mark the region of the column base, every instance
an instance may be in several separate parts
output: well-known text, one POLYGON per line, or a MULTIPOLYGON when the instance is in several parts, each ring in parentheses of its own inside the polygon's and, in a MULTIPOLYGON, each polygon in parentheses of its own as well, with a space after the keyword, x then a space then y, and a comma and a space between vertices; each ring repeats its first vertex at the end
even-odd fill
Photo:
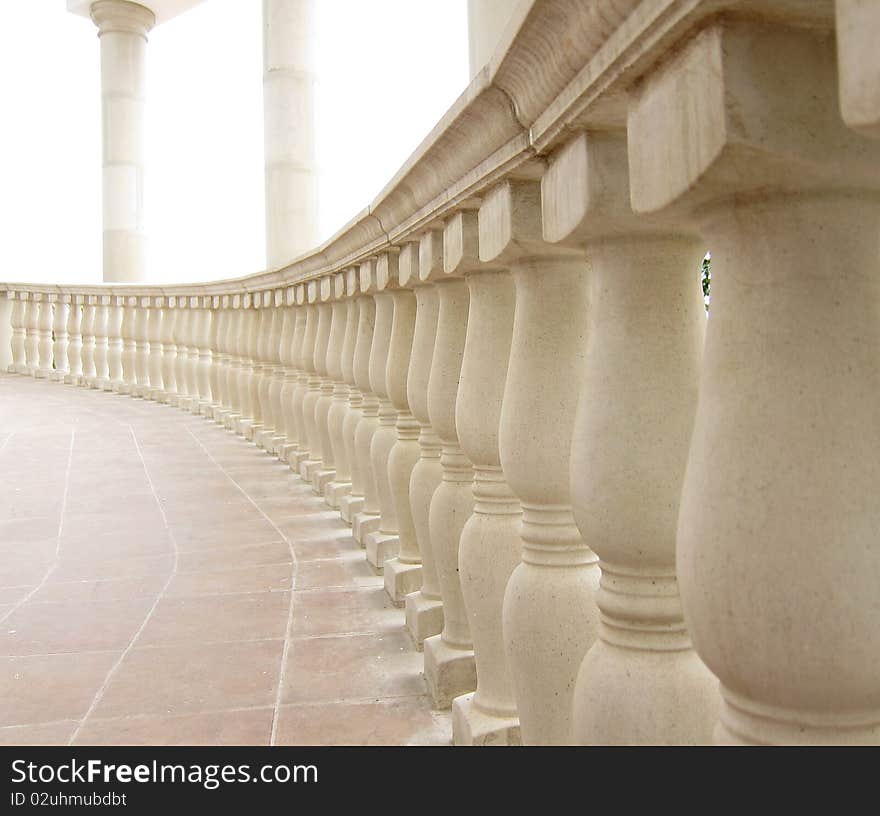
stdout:
POLYGON ((385 562, 396 557, 399 550, 399 537, 396 533, 388 534, 378 531, 367 534, 364 543, 367 560, 380 575, 384 568, 385 562))
POLYGON ((366 547, 366 537, 371 533, 378 531, 380 524, 380 518, 378 514, 369 514, 362 511, 355 514, 352 520, 352 531, 353 537, 357 543, 363 547, 366 547))
POLYGON ((475 693, 469 693, 455 698, 452 703, 453 735, 453 744, 460 746, 521 746, 520 726, 518 717, 502 717, 489 714, 474 705, 475 693))
POLYGON ((325 501, 330 508, 335 509, 340 509, 340 503, 342 498, 351 493, 351 482, 338 482, 334 480, 327 483, 324 489, 323 494, 325 501))
POLYGON ((354 519, 362 510, 364 503, 364 496, 355 496, 348 494, 340 498, 339 503, 339 507, 341 518, 348 524, 353 526, 354 519))
POLYGON ((335 470, 327 469, 319 469, 312 474, 311 484, 314 492, 318 495, 323 497, 326 486, 331 483, 335 475, 335 470))
POLYGON ((397 558, 392 558, 384 563, 384 587, 393 604, 398 607, 404 607, 406 596, 420 589, 422 580, 422 564, 403 563, 397 558))
POLYGON ((308 458, 300 461, 298 470, 299 474, 304 481, 311 484, 314 473, 321 469, 322 464, 321 460, 308 458))
POLYGON ((423 648, 424 641, 431 637, 441 633, 444 625, 444 613, 442 600, 426 597, 420 590, 405 596, 405 613, 406 627, 420 652, 423 648))
POLYGON ((442 709, 450 708, 455 697, 474 691, 476 687, 476 671, 474 653, 472 649, 452 647, 442 640, 442 635, 435 635, 424 640, 424 674, 435 708, 442 709))

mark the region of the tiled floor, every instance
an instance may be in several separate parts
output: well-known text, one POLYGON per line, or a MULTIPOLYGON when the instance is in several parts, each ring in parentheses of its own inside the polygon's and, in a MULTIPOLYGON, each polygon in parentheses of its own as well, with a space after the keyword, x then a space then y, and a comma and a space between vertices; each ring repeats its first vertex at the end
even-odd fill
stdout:
POLYGON ((405 630, 402 611, 393 607, 346 525, 284 465, 213 423, 168 406, 16 376, 0 377, 0 744, 443 744, 451 739, 450 715, 431 710, 421 674, 421 660, 405 630))

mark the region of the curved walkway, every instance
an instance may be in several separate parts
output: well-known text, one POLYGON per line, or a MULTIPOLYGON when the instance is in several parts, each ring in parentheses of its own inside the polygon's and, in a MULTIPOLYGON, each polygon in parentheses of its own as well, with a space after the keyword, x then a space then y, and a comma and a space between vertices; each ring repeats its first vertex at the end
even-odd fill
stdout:
POLYGON ((211 422, 165 405, 5 374, 0 376, 0 695, 0 744, 443 744, 452 736, 449 715, 431 711, 421 674, 422 661, 405 631, 402 611, 394 608, 340 517, 278 461, 211 422))

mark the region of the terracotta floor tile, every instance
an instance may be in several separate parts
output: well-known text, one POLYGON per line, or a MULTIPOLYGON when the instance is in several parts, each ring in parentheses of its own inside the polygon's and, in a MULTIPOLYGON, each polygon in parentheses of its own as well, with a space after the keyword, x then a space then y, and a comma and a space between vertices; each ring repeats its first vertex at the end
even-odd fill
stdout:
POLYGON ((42 655, 30 657, 0 658, 0 725, 29 725, 66 719, 78 719, 86 713, 95 695, 102 685, 108 672, 118 658, 118 653, 99 653, 42 655))
POLYGON ((425 694, 425 687, 422 673, 423 657, 415 649, 408 635, 399 630, 394 632, 353 636, 313 638, 293 641, 290 648, 282 698, 283 703, 324 702, 339 700, 360 700, 425 694))
POLYGON ((74 745, 141 745, 158 746, 269 745, 274 711, 273 707, 256 709, 225 711, 165 716, 152 715, 88 721, 78 735, 74 745))
POLYGON ((432 711, 428 701, 425 697, 406 697, 368 702, 354 702, 281 706, 276 745, 362 745, 369 746, 392 745, 437 745, 451 742, 451 714, 432 711))
POLYGON ((211 572, 181 573, 175 575, 165 594, 166 597, 186 597, 233 593, 290 590, 292 579, 292 564, 271 564, 267 565, 211 572))
POLYGON ((137 714, 175 714, 231 708, 274 706, 283 642, 277 640, 218 644, 190 644, 167 647, 139 648, 130 651, 111 680, 93 715, 97 719, 137 714))
POLYGON ((0 745, 7 746, 66 746, 78 723, 74 720, 57 722, 41 724, 0 727, 0 745))
POLYGON ((119 557, 112 553, 107 553, 106 559, 96 560, 68 555, 62 551, 57 567, 48 578, 47 583, 94 579, 117 579, 150 575, 158 573, 167 575, 172 571, 174 560, 173 553, 157 555, 119 557))
POLYGON ((388 632, 400 630, 404 627, 404 612, 394 606, 382 585, 363 589, 299 591, 295 593, 295 612, 292 632, 295 637, 343 634, 353 632, 388 632))
POLYGON ((266 542, 250 544, 237 545, 190 551, 181 551, 178 556, 178 572, 205 572, 277 564, 290 564, 292 559, 289 545, 283 541, 271 541, 271 536, 266 542))
POLYGON ((264 592, 242 595, 219 595, 184 598, 162 598, 138 639, 138 646, 168 644, 182 642, 229 641, 283 638, 287 628, 289 592, 264 592))
POLYGON ((323 560, 302 561, 298 564, 295 588, 299 590, 308 589, 380 587, 384 586, 384 580, 382 576, 377 575, 366 559, 363 551, 359 550, 350 557, 345 557, 323 560))
MULTIPOLYGON (((331 531, 327 536, 320 538, 299 538, 294 535, 291 539, 297 561, 302 562, 319 559, 323 560, 340 557, 350 553, 362 550, 352 537, 350 527, 345 529, 331 531)), ((292 531, 288 529, 288 536, 292 531)))
POLYGON ((31 601, 36 603, 43 602, 72 602, 117 601, 139 598, 157 598, 168 579, 162 572, 135 578, 129 578, 46 583, 32 596, 31 601))
POLYGON ((35 603, 28 601, 13 612, 0 626, 0 655, 36 655, 87 651, 120 650, 126 647, 143 622, 144 618, 153 602, 151 597, 88 603, 79 601, 56 603, 35 603))

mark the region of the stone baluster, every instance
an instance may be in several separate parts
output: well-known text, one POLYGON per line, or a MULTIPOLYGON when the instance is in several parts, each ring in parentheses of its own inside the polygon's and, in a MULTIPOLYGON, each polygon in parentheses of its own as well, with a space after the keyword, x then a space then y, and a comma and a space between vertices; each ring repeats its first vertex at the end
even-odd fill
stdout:
POLYGON ((313 346, 311 350, 310 373, 307 392, 303 401, 303 412, 307 442, 308 458, 300 463, 299 472, 303 480, 310 483, 314 472, 320 469, 322 460, 322 439, 317 420, 317 409, 325 379, 327 347, 329 340, 332 313, 329 303, 323 302, 324 294, 324 282, 319 280, 309 282, 309 299, 314 305, 316 327, 313 346))
POLYGON ((880 84, 880 61, 877 50, 877 37, 880 30, 880 6, 876 3, 859 0, 835 0, 835 26, 838 67, 839 107, 844 121, 848 126, 869 137, 880 138, 880 98, 876 92, 880 84))
POLYGON ((82 326, 84 297, 80 295, 72 295, 68 319, 68 333, 69 341, 67 353, 68 365, 68 372, 64 378, 65 384, 79 385, 83 375, 83 351, 82 326))
POLYGON ((513 337, 501 413, 499 448, 504 477, 522 504, 522 558, 506 586, 502 614, 505 649, 516 695, 522 741, 526 744, 567 744, 571 738, 571 712, 577 671, 586 652, 595 639, 598 622, 595 598, 599 575, 596 556, 584 542, 575 523, 571 507, 569 476, 570 446, 582 374, 587 321, 587 266, 582 253, 543 242, 539 185, 533 182, 509 181, 499 185, 485 197, 479 211, 480 260, 510 267, 517 290, 513 337))
POLYGON ((172 404, 176 401, 178 393, 176 362, 177 355, 176 326, 180 310, 175 297, 169 297, 165 300, 162 310, 161 336, 162 344, 162 379, 163 387, 158 398, 160 402, 172 404))
POLYGON ((296 371, 294 367, 294 338, 296 322, 296 309, 292 306, 294 295, 294 288, 290 287, 279 292, 277 300, 281 325, 278 352, 278 371, 279 383, 276 409, 276 433, 273 443, 274 454, 278 457, 279 461, 286 462, 289 454, 293 447, 293 429, 291 423, 292 396, 295 385, 296 371))
POLYGON ((240 417, 234 421, 234 429, 237 434, 247 437, 247 430, 254 424, 254 412, 259 413, 259 406, 254 405, 256 382, 254 371, 259 314, 254 302, 257 296, 247 292, 243 297, 240 319, 241 323, 238 339, 238 358, 239 364, 238 387, 240 406, 240 417))
MULTIPOLYGON (((208 344, 208 367, 211 399, 208 405, 203 406, 203 413, 207 418, 216 419, 216 413, 229 403, 226 391, 226 381, 227 353, 225 343, 225 335, 228 317, 228 309, 223 307, 223 303, 228 301, 228 296, 212 296, 206 298, 209 327, 208 344)), ((200 356, 200 366, 205 364, 200 356)))
POLYGON ((150 303, 147 324, 148 348, 149 352, 148 365, 149 387, 144 396, 152 400, 160 400, 163 389, 163 330, 162 325, 165 299, 159 296, 149 298, 150 303))
MULTIPOLYGON (((416 317, 413 344, 407 380, 407 397, 411 412, 420 425, 419 443, 420 457, 413 469, 410 481, 410 504, 421 564, 421 574, 412 580, 420 582, 420 587, 405 597, 406 625, 417 646, 421 651, 425 638, 441 633, 443 626, 443 611, 439 581, 430 540, 429 513, 431 500, 442 479, 442 469, 440 464, 441 444, 430 423, 428 407, 428 388, 435 346, 439 307, 439 300, 436 285, 422 281, 420 274, 420 242, 409 242, 402 248, 400 262, 401 280, 406 286, 417 279, 422 284, 415 287, 416 317)), ((443 273, 435 262, 426 266, 426 271, 437 277, 443 273)), ((398 569, 404 570, 404 561, 398 569)))
POLYGON ((299 376, 293 397, 293 406, 297 436, 296 449, 289 454, 288 461, 291 469, 298 474, 301 463, 309 459, 309 440, 306 417, 306 398, 309 394, 310 384, 313 377, 315 340, 317 335, 318 315, 314 301, 317 293, 316 282, 310 281, 297 287, 296 296, 302 321, 302 339, 297 353, 299 376))
POLYGON ((264 446, 268 453, 276 455, 287 439, 282 394, 285 381, 285 369, 281 357, 282 344, 290 341, 292 333, 292 323, 288 329, 287 310, 284 306, 285 290, 276 290, 273 294, 274 305, 269 350, 270 361, 272 366, 272 374, 269 386, 269 400, 272 416, 272 433, 264 438, 264 446))
POLYGON ((122 344, 121 355, 121 381, 117 385, 117 391, 135 396, 137 390, 137 338, 138 328, 136 323, 138 310, 137 305, 138 297, 130 296, 122 298, 122 312, 121 335, 122 344))
POLYGON ((12 334, 11 342, 12 362, 8 370, 9 373, 23 374, 27 371, 25 343, 26 330, 25 326, 26 312, 26 303, 21 293, 13 293, 12 310, 11 316, 12 334))
POLYGON ((98 298, 93 295, 86 295, 84 299, 81 324, 82 336, 81 356, 82 360, 82 374, 78 383, 85 386, 93 382, 96 374, 95 357, 96 340, 95 335, 96 302, 98 298))
POLYGON ((205 415, 209 408, 215 403, 216 397, 211 385, 215 382, 212 370, 213 364, 213 354, 212 349, 216 349, 217 338, 214 323, 215 312, 211 310, 212 300, 211 296, 200 296, 198 300, 198 328, 196 341, 197 355, 194 365, 196 387, 198 394, 198 402, 193 409, 194 413, 205 415))
POLYGON ((469 314, 456 407, 456 425, 462 450, 474 466, 474 508, 462 531, 459 549, 460 582, 474 645, 477 679, 476 692, 457 697, 453 702, 453 740, 458 745, 508 745, 520 743, 519 724, 511 674, 507 663, 502 632, 502 603, 507 582, 520 560, 521 508, 502 471, 499 447, 500 417, 510 355, 515 307, 515 286, 509 271, 503 268, 486 268, 479 260, 479 228, 477 211, 462 211, 449 220, 444 231, 445 267, 465 270, 469 294, 469 314))
POLYGON ((302 396, 300 384, 304 374, 300 368, 300 359, 304 342, 306 323, 306 310, 302 303, 304 285, 298 285, 288 290, 286 298, 291 305, 293 328, 291 342, 286 351, 288 366, 285 372, 285 384, 282 394, 285 418, 285 431, 288 440, 280 451, 280 459, 292 467, 299 447, 299 430, 301 414, 297 400, 302 396))
MULTIPOLYGON (((388 396, 396 413, 396 438, 388 457, 387 471, 392 502, 397 524, 397 540, 396 555, 386 558, 383 567, 385 589, 394 604, 401 607, 407 595, 420 587, 421 563, 410 498, 410 486, 413 470, 420 457, 419 437, 420 425, 411 412, 408 395, 408 379, 413 350, 417 307, 416 297, 411 288, 391 289, 393 301, 393 321, 385 377, 388 396)), ((397 282, 402 286, 419 282, 418 243, 409 241, 397 259, 397 282)))
POLYGON ((372 475, 369 457, 370 442, 377 426, 378 403, 369 390, 369 365, 375 321, 375 301, 369 292, 373 279, 370 269, 364 270, 362 264, 356 271, 354 283, 361 294, 356 299, 358 315, 358 325, 352 369, 354 385, 350 392, 349 409, 344 422, 343 432, 347 455, 351 471, 351 488, 349 493, 340 498, 340 516, 353 527, 358 514, 364 511, 366 494, 372 475))
POLYGON ((705 26, 645 79, 629 105, 628 140, 633 209, 640 213, 660 213, 696 224, 712 252, 712 299, 696 414, 678 517, 676 562, 684 616, 697 653, 720 681, 722 704, 713 739, 722 744, 880 744, 880 630, 877 479, 880 460, 880 320, 880 290, 877 237, 880 226, 880 146, 847 129, 839 113, 837 58, 833 32, 741 19, 705 26))
POLYGON ((176 296, 175 301, 175 312, 173 337, 176 353, 174 360, 174 368, 175 394, 168 397, 168 403, 176 407, 185 408, 188 403, 190 396, 187 373, 189 358, 189 327, 191 320, 191 311, 189 307, 188 298, 184 296, 176 296))
POLYGON ((95 371, 93 376, 88 382, 89 386, 96 389, 102 390, 109 384, 109 365, 108 361, 109 339, 110 296, 102 295, 97 297, 97 302, 95 307, 93 324, 94 344, 94 363, 95 371))
MULTIPOLYGON (((356 428, 354 453, 358 464, 358 474, 364 488, 359 511, 346 518, 351 506, 341 505, 341 513, 346 520, 351 519, 353 539, 363 547, 366 543, 366 536, 379 529, 379 496, 371 457, 372 441, 379 427, 379 398, 372 389, 374 361, 380 354, 380 345, 387 344, 390 331, 390 320, 385 331, 380 326, 376 297, 377 287, 376 259, 370 259, 359 266, 359 283, 361 291, 370 295, 369 324, 370 343, 368 349, 356 345, 355 373, 357 383, 362 394, 361 417, 356 428)), ((354 490, 354 480, 351 498, 356 502, 358 497, 354 490)))
POLYGON ((439 298, 438 324, 428 390, 428 407, 431 424, 441 441, 441 481, 431 500, 429 515, 430 542, 439 580, 443 605, 444 622, 441 634, 428 637, 423 643, 425 677, 435 705, 439 708, 449 708, 454 697, 474 690, 476 686, 475 664, 469 625, 461 592, 458 558, 461 531, 473 511, 473 467, 461 450, 456 426, 455 409, 468 321, 469 299, 468 287, 460 273, 465 270, 458 264, 444 265, 443 232, 432 229, 420 239, 420 275, 423 280, 435 279, 439 298))
POLYGON ((575 518, 583 537, 600 558, 601 577, 597 600, 600 614, 599 637, 583 660, 575 692, 573 741, 583 744, 691 744, 708 742, 718 711, 717 681, 694 653, 684 624, 675 571, 675 534, 680 496, 697 399, 697 387, 706 318, 698 272, 705 248, 701 241, 665 225, 657 218, 640 218, 631 212, 625 132, 582 133, 557 152, 542 182, 545 239, 582 246, 589 260, 590 331, 571 453, 571 495, 575 518))
POLYGON ((262 363, 262 375, 259 388, 263 426, 255 435, 255 441, 258 447, 268 450, 267 441, 275 436, 275 424, 273 390, 277 367, 276 352, 280 342, 278 320, 279 311, 275 305, 275 294, 272 290, 263 293, 264 305, 259 346, 259 351, 262 363), (265 306, 267 300, 269 305, 265 306))
MULTIPOLYGON (((358 331, 359 307, 356 297, 357 289, 357 273, 355 269, 350 269, 340 276, 342 294, 348 298, 344 303, 345 321, 343 336, 339 348, 339 359, 333 363, 336 380, 328 417, 328 426, 335 471, 334 477, 324 488, 323 495, 329 507, 339 510, 341 498, 351 493, 351 466, 347 443, 347 432, 353 438, 355 425, 350 425, 346 430, 346 421, 352 412, 351 400, 353 391, 356 387, 354 381, 354 358, 358 331)), ((357 401, 358 411, 361 397, 358 393, 357 401)))
POLYGON ((369 343, 356 342, 355 363, 355 379, 361 393, 361 415, 355 430, 352 493, 340 507, 342 518, 352 523, 352 535, 356 542, 364 546, 366 536, 379 528, 379 510, 378 491, 372 466, 371 453, 372 440, 379 426, 379 399, 372 390, 371 375, 373 356, 378 354, 377 331, 377 309, 374 295, 377 290, 376 259, 370 259, 360 264, 358 274, 359 288, 365 295, 369 295, 369 306, 366 314, 369 343), (356 494, 355 459, 357 463, 357 475, 362 485, 362 496, 356 494), (352 514, 353 506, 359 506, 358 510, 352 514))
MULTIPOLYGON (((391 452, 398 439, 397 425, 398 412, 390 397, 388 373, 390 367, 403 367, 401 383, 405 401, 405 381, 411 347, 415 305, 414 297, 408 292, 394 296, 399 282, 397 251, 379 255, 376 266, 377 286, 373 352, 371 352, 370 369, 371 388, 379 399, 379 426, 371 441, 371 464, 377 489, 379 504, 379 528, 367 534, 363 541, 368 562, 378 571, 383 571, 385 561, 396 556, 399 548, 398 522, 389 466, 391 452)), ((408 495, 408 480, 405 489, 408 495)))
POLYGON ((189 399, 184 407, 191 413, 198 413, 201 402, 199 383, 199 370, 200 346, 203 341, 202 336, 202 327, 204 323, 204 317, 199 296, 190 296, 188 307, 189 318, 187 325, 187 360, 186 375, 188 395, 189 399))
POLYGON ((37 293, 24 293, 24 301, 25 357, 26 374, 34 377, 39 366, 39 305, 37 299, 37 293))
POLYGON ((271 290, 255 293, 255 305, 257 309, 254 328, 255 334, 252 338, 253 374, 251 385, 254 410, 253 421, 245 437, 258 444, 262 435, 271 428, 271 407, 269 403, 269 387, 271 368, 268 362, 268 347, 271 334, 272 310, 270 306, 272 294, 271 290))
POLYGON ((312 486, 317 494, 323 496, 327 485, 336 477, 336 466, 330 420, 330 416, 336 393, 342 379, 341 364, 341 354, 347 319, 348 303, 342 299, 345 294, 345 280, 343 274, 339 273, 327 279, 326 285, 331 299, 329 306, 331 311, 330 329, 324 366, 326 374, 322 386, 321 396, 316 406, 316 420, 322 440, 322 467, 312 475, 312 486))
POLYGON ((239 382, 241 372, 240 339, 244 321, 244 296, 235 294, 230 301, 230 310, 225 344, 228 351, 226 376, 227 380, 226 388, 229 398, 228 407, 218 413, 215 410, 215 418, 227 428, 234 429, 234 424, 241 415, 241 400, 239 382))
POLYGON ((66 376, 69 372, 69 362, 68 353, 70 340, 69 333, 69 316, 71 308, 72 295, 62 294, 56 297, 52 328, 53 338, 53 349, 52 353, 55 368, 51 378, 56 381, 64 382, 66 376))
POLYGON ((123 296, 110 296, 107 311, 108 316, 107 325, 107 379, 103 386, 105 390, 119 391, 123 383, 123 348, 124 344, 123 329, 123 296))
POLYGON ((134 363, 135 385, 131 387, 130 393, 133 397, 142 398, 148 394, 150 383, 149 367, 150 351, 150 345, 148 337, 148 325, 150 312, 150 297, 136 297, 133 301, 132 332, 135 346, 134 355, 134 363))
POLYGON ((49 295, 41 294, 36 304, 38 308, 37 321, 37 367, 33 374, 36 378, 49 379, 52 373, 53 349, 52 336, 53 314, 53 304, 49 299, 49 295))

